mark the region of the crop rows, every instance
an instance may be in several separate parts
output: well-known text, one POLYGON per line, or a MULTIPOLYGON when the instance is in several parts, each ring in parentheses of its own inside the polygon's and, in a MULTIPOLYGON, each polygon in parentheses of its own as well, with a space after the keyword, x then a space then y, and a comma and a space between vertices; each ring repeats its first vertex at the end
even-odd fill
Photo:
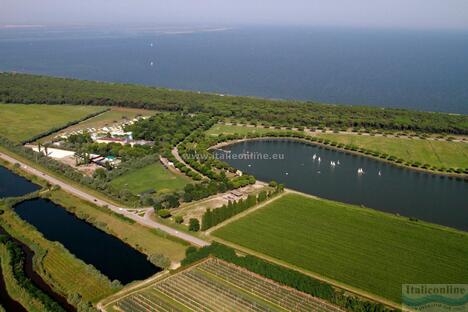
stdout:
POLYGON ((216 259, 210 259, 155 283, 148 287, 118 301, 115 306, 120 311, 144 312, 149 311, 179 311, 183 310, 198 311, 251 311, 255 312, 266 311, 316 311, 321 312, 340 311, 338 308, 295 290, 287 288, 238 267, 216 259))
POLYGON ((295 290, 284 287, 264 278, 257 276, 252 273, 237 267, 233 265, 216 260, 203 262, 197 269, 210 273, 259 297, 288 310, 301 311, 339 311, 339 309, 327 303, 305 294, 299 292, 295 290))
POLYGON ((173 311, 175 312, 180 310, 158 298, 156 295, 149 292, 142 292, 129 297, 125 298, 117 303, 118 309, 125 311, 145 312, 150 311, 166 311, 168 312, 173 311))
POLYGON ((209 279, 202 275, 196 269, 184 272, 175 278, 168 278, 162 283, 156 286, 158 290, 169 296, 176 296, 178 301, 183 303, 194 311, 216 311, 231 310, 254 311, 267 311, 271 310, 267 306, 260 304, 253 300, 245 297, 241 294, 226 286, 217 281, 209 279))

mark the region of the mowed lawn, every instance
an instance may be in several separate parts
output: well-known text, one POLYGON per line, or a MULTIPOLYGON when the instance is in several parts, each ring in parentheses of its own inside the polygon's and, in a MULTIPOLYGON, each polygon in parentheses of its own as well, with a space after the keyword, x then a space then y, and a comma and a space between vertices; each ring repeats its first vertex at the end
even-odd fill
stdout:
POLYGON ((296 194, 287 194, 268 205, 215 231, 212 235, 259 252, 340 282, 398 302, 401 296, 401 284, 406 283, 466 283, 468 279, 468 234, 424 223, 410 221, 404 218, 382 213, 372 210, 320 199, 314 199, 296 194))
POLYGON ((127 189, 133 193, 137 194, 151 190, 155 190, 157 192, 164 192, 175 191, 183 189, 185 185, 191 182, 191 179, 183 175, 178 175, 173 173, 168 170, 160 163, 156 163, 133 171, 118 177, 111 182, 113 186, 119 189, 127 189))
POLYGON ((408 161, 418 161, 424 164, 426 163, 432 166, 440 166, 460 168, 468 168, 468 143, 439 141, 403 138, 391 138, 379 136, 367 136, 348 134, 321 134, 320 137, 326 138, 341 143, 348 144, 352 144, 372 150, 389 154, 408 161))
POLYGON ((18 104, 0 104, 0 136, 3 136, 11 140, 19 142, 33 137, 50 129, 66 125, 67 123, 81 119, 91 114, 102 110, 102 107, 88 106, 64 105, 18 104))

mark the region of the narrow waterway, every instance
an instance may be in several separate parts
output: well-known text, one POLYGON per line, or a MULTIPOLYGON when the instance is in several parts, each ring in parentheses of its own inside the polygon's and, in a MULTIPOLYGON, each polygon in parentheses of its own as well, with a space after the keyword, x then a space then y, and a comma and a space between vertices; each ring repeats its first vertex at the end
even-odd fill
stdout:
POLYGON ((12 311, 17 312, 27 312, 27 310, 19 303, 12 298, 11 298, 6 289, 6 286, 4 281, 2 271, 0 266, 0 305, 8 312, 12 311))
POLYGON ((0 166, 0 198, 21 196, 38 190, 39 186, 20 176, 12 172, 4 167, 0 166))
POLYGON ((59 242, 63 245, 73 254, 85 262, 94 266, 101 272, 112 280, 118 280, 124 284, 137 280, 142 280, 162 270, 147 260, 146 256, 115 237, 104 232, 98 229, 92 225, 78 218, 50 200, 40 198, 31 200, 25 201, 15 206, 15 210, 21 218, 34 226, 43 234, 46 239, 59 242))
MULTIPOLYGON (((25 259, 23 267, 26 276, 31 280, 34 285, 58 303, 67 311, 77 311, 74 307, 67 302, 66 298, 65 298, 54 291, 42 278, 34 269, 33 261, 34 253, 28 246, 24 244, 20 241, 14 238, 12 238, 15 243, 19 246, 25 255, 25 259)), ((5 307, 6 311, 18 311, 26 311, 20 304, 11 298, 6 298, 5 307), (18 305, 21 307, 19 309, 18 305)), ((6 294, 8 296, 5 289, 5 284, 0 291, 0 297, 2 297, 6 294), (6 293, 2 294, 2 289, 6 293)), ((0 234, 9 235, 1 226, 0 228, 0 234)), ((0 284, 4 282, 3 278, 0 282, 0 284)))
POLYGON ((216 151, 219 157, 238 169, 255 176, 260 180, 265 181, 275 180, 284 184, 289 188, 324 198, 368 207, 387 212, 397 214, 468 231, 468 183, 462 180, 429 174, 406 169, 365 157, 323 148, 318 146, 289 140, 256 140, 243 142, 223 148, 227 153, 216 151), (254 157, 247 158, 252 152, 254 157), (362 173, 358 173, 358 169, 362 169, 362 173))

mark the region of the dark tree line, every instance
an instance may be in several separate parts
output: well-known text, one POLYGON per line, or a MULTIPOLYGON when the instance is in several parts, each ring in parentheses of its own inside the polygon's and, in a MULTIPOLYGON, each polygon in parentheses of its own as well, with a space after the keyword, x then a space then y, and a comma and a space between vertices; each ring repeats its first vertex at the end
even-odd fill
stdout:
POLYGON ((0 73, 0 102, 11 103, 26 103, 93 105, 103 105, 153 109, 165 111, 180 111, 188 113, 199 112, 209 113, 222 118, 235 118, 241 121, 267 125, 303 127, 360 128, 398 130, 407 130, 436 133, 468 134, 468 116, 442 113, 421 112, 402 109, 396 109, 359 106, 331 105, 312 102, 261 99, 257 98, 234 96, 219 97, 218 95, 185 91, 180 91, 136 85, 125 84, 105 83, 13 73, 0 73))
POLYGON ((245 200, 241 199, 233 202, 229 201, 227 205, 214 209, 209 209, 203 214, 202 219, 202 223, 201 230, 204 231, 254 206, 258 203, 262 202, 274 195, 280 192, 284 189, 283 185, 275 183, 276 187, 274 191, 270 192, 262 191, 257 196, 253 195, 249 195, 245 200))
POLYGON ((186 252, 186 258, 182 261, 182 265, 188 265, 205 258, 209 256, 213 256, 239 266, 283 285, 291 287, 311 295, 325 300, 341 307, 349 311, 374 312, 390 312, 398 310, 388 308, 381 304, 369 301, 334 288, 330 285, 294 270, 277 265, 251 255, 239 256, 236 254, 235 250, 219 243, 214 242, 209 246, 197 250, 195 247, 189 247, 186 252))

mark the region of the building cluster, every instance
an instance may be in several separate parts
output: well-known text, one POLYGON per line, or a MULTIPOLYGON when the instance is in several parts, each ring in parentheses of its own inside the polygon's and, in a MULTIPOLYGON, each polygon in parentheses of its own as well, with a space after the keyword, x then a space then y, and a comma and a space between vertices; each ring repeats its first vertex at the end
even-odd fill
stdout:
POLYGON ((65 162, 71 163, 70 159, 74 159, 75 165, 80 167, 84 164, 92 164, 92 165, 106 168, 118 166, 121 162, 120 159, 113 156, 103 156, 95 154, 81 153, 61 148, 63 142, 69 139, 73 135, 89 134, 93 142, 106 144, 113 143, 124 145, 150 145, 155 143, 151 141, 139 140, 134 140, 132 133, 133 132, 125 131, 125 127, 134 124, 140 120, 150 118, 146 116, 141 116, 122 122, 116 123, 110 126, 106 126, 99 128, 90 127, 78 129, 58 135, 50 147, 48 148, 37 146, 29 146, 36 151, 40 151, 50 157, 65 162))
POLYGON ((137 145, 146 145, 153 144, 153 141, 138 140, 134 140, 131 132, 126 132, 124 129, 125 127, 133 124, 140 120, 150 118, 147 116, 140 116, 124 122, 115 124, 110 126, 106 126, 99 128, 92 128, 81 129, 66 133, 61 134, 58 138, 64 140, 68 139, 71 135, 75 135, 79 134, 88 133, 93 141, 97 143, 117 143, 123 145, 128 144, 132 146, 137 145))

